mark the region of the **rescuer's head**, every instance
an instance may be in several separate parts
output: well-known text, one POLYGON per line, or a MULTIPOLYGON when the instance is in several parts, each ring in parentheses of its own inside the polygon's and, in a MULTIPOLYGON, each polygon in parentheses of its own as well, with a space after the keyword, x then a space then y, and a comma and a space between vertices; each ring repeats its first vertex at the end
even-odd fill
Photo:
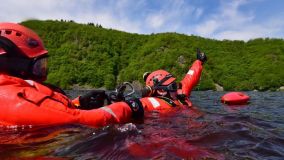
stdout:
POLYGON ((33 31, 19 24, 11 23, 0 23, 0 73, 3 73, 25 79, 30 79, 41 82, 47 79, 47 57, 48 51, 44 47, 42 41, 38 35, 33 31))
POLYGON ((176 78, 171 74, 168 72, 164 70, 157 70, 149 74, 148 72, 144 73, 143 78, 146 84, 147 94, 147 96, 164 96, 174 98, 176 95, 178 87, 177 83, 175 82, 176 78))

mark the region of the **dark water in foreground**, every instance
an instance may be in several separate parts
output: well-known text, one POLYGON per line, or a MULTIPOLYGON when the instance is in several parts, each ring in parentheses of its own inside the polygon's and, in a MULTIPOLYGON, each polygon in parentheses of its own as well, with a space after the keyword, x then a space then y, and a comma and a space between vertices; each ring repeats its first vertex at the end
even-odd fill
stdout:
POLYGON ((37 158, 66 159, 172 159, 280 159, 284 159, 284 92, 247 92, 251 97, 251 104, 240 106, 227 106, 220 103, 219 99, 225 92, 200 91, 202 92, 193 92, 191 98, 194 104, 200 110, 176 110, 168 114, 163 114, 155 112, 147 113, 143 123, 130 123, 122 125, 114 125, 99 129, 95 129, 84 126, 77 125, 73 125, 43 128, 36 128, 27 126, 7 129, 0 129, 0 159, 11 158, 16 158, 33 159, 37 158))

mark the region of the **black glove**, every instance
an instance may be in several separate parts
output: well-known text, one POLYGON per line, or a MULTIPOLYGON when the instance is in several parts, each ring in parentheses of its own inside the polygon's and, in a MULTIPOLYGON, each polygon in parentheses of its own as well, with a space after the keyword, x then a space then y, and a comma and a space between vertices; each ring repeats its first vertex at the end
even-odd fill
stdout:
POLYGON ((197 59, 201 61, 202 63, 202 64, 206 62, 207 61, 207 57, 203 51, 202 53, 198 47, 197 52, 197 59))
POLYGON ((124 101, 128 104, 132 111, 132 117, 135 119, 140 119, 144 117, 144 111, 143 106, 139 99, 138 98, 134 98, 132 99, 124 101))
POLYGON ((107 100, 107 95, 106 95, 104 90, 95 90, 91 91, 84 95, 79 97, 80 107, 78 108, 83 109, 89 110, 90 109, 99 108, 103 106, 104 106, 105 100, 107 100))

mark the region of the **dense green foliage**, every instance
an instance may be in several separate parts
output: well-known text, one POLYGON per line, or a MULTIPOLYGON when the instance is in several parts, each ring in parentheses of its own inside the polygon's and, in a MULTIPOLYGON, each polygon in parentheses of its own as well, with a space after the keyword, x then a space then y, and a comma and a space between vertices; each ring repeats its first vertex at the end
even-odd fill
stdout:
POLYGON ((115 30, 102 28, 100 25, 86 24, 77 24, 73 22, 53 21, 45 21, 32 20, 21 23, 35 31, 42 37, 46 47, 49 51, 49 71, 48 82, 52 83, 66 89, 76 84, 82 86, 114 88, 117 83, 124 81, 132 81, 137 80, 142 82, 142 76, 145 71, 152 71, 158 69, 165 69, 174 74, 179 80, 184 76, 192 62, 196 59, 195 49, 199 48, 206 53, 208 57, 208 61, 205 65, 200 84, 195 88, 199 90, 215 89, 214 83, 221 85, 226 90, 274 90, 284 85, 284 44, 284 40, 278 39, 255 39, 247 42, 241 41, 221 41, 194 36, 190 36, 174 33, 166 33, 147 35, 132 34, 115 30))

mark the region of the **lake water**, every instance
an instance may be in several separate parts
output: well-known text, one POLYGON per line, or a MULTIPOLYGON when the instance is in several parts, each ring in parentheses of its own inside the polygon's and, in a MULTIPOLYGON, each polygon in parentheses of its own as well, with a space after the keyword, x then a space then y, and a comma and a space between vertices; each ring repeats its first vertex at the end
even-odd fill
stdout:
MULTIPOLYGON (((252 97, 248 105, 236 106, 228 106, 220 103, 220 98, 226 92, 202 91, 196 91, 191 94, 191 99, 196 109, 182 110, 175 110, 168 114, 163 114, 156 112, 146 113, 144 122, 135 122, 122 125, 114 125, 98 129, 77 125, 72 125, 43 128, 37 128, 29 126, 17 128, 1 129, 0 134, 0 159, 11 158, 19 158, 34 159, 38 158, 55 159, 162 159, 266 159, 284 159, 284 92, 245 92, 252 97)), ((71 95, 75 95, 79 92, 67 92, 71 95)))

